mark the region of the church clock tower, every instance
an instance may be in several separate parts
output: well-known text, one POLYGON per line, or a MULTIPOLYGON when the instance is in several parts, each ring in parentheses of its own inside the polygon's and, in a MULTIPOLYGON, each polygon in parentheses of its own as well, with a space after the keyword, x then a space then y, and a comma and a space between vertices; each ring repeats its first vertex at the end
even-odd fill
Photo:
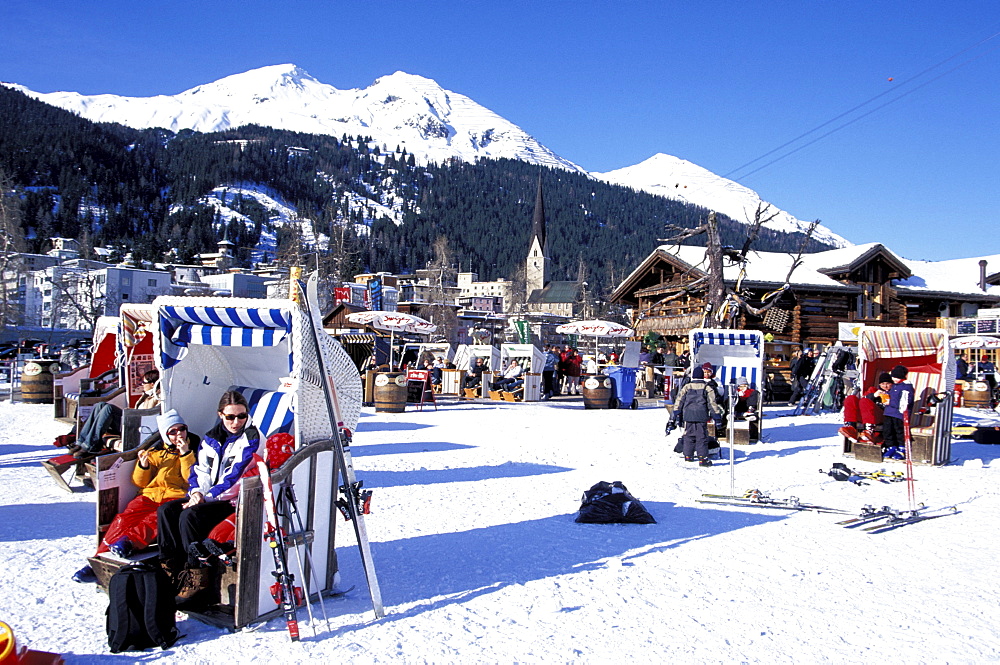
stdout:
POLYGON ((541 173, 538 178, 536 198, 532 226, 532 234, 526 262, 526 297, 530 297, 533 291, 543 289, 549 281, 549 259, 546 255, 544 202, 542 192, 541 173))

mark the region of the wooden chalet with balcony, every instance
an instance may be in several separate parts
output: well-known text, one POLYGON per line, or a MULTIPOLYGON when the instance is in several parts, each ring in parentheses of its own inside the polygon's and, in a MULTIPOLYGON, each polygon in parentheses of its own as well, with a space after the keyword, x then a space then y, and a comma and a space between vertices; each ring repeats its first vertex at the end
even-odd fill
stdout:
MULTIPOLYGON (((993 307, 1000 303, 1000 287, 986 282, 985 264, 1000 265, 1000 256, 933 262, 903 260, 880 243, 871 243, 804 255, 801 264, 788 276, 794 257, 788 253, 750 252, 745 274, 740 274, 740 264, 732 258, 724 260, 724 281, 729 289, 740 284, 740 294, 751 305, 759 308, 766 296, 780 289, 788 281, 788 287, 778 295, 776 304, 758 317, 741 310, 733 328, 762 330, 799 345, 826 345, 838 340, 839 322, 850 322, 871 325, 927 328, 938 327, 944 317, 972 316, 979 307, 993 307)), ((682 344, 691 328, 717 325, 704 322, 706 295, 704 279, 708 265, 704 247, 665 244, 655 249, 615 290, 608 300, 632 308, 633 326, 640 336, 652 331, 682 344)))

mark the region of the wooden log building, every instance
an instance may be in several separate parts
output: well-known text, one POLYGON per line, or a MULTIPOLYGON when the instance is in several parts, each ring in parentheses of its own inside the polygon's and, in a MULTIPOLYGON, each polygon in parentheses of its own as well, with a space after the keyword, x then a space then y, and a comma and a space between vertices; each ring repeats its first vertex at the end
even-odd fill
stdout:
MULTIPOLYGON (((1000 301, 1000 287, 987 278, 986 266, 1000 266, 1000 255, 935 262, 903 260, 880 243, 871 243, 804 255, 775 306, 758 317, 742 311, 733 328, 761 330, 798 345, 822 346, 836 342, 841 321, 871 325, 925 328, 940 327, 942 318, 972 316, 980 308, 996 307, 1000 301)), ((663 245, 655 249, 614 291, 608 300, 631 308, 633 326, 640 336, 652 331, 683 345, 689 331, 702 325, 706 304, 704 282, 685 292, 685 288, 706 276, 707 264, 704 246, 663 245)), ((794 257, 789 253, 751 252, 741 284, 741 295, 753 306, 760 307, 763 297, 783 287, 794 257)), ((741 279, 739 263, 726 259, 723 279, 730 289, 741 279)))

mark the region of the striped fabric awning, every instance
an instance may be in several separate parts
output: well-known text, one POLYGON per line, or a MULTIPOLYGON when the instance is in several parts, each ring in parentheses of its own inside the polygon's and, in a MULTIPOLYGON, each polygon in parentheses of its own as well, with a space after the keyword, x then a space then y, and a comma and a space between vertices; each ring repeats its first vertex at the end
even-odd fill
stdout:
POLYGON ((164 305, 159 308, 161 344, 161 363, 164 368, 172 367, 182 360, 189 344, 196 344, 237 347, 276 347, 292 330, 292 321, 288 312, 280 309, 233 307, 187 307, 164 305))
POLYGON ((756 331, 734 330, 699 330, 691 332, 692 358, 696 364, 706 359, 715 367, 715 380, 722 385, 735 383, 739 377, 745 377, 750 385, 756 389, 760 389, 763 378, 763 334, 756 331))
POLYGON ((343 334, 338 336, 338 340, 343 344, 372 344, 375 340, 375 333, 353 333, 351 334, 343 334))
POLYGON ((870 361, 880 358, 899 358, 934 355, 938 363, 945 364, 948 348, 947 335, 935 330, 913 330, 909 329, 866 327, 860 339, 860 353, 863 359, 870 361))
POLYGON ((743 331, 734 331, 732 332, 698 332, 694 333, 693 340, 694 345, 693 352, 695 356, 703 344, 718 345, 753 346, 760 354, 760 347, 761 337, 759 333, 750 333, 743 331))
POLYGON ((294 415, 294 392, 274 391, 234 385, 229 388, 240 392, 246 399, 252 422, 260 430, 265 438, 276 432, 291 432, 294 415))

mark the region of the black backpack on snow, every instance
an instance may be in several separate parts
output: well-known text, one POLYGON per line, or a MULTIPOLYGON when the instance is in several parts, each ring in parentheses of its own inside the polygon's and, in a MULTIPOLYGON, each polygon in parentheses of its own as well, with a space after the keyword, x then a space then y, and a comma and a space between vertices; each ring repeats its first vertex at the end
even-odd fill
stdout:
POLYGON ((174 590, 166 573, 159 568, 138 562, 121 567, 111 578, 108 591, 109 605, 107 612, 107 624, 108 644, 112 653, 127 651, 138 651, 157 646, 165 650, 173 645, 178 637, 175 619, 175 599, 174 590))
POLYGON ((612 483, 603 481, 596 484, 584 493, 581 506, 576 521, 578 523, 594 523, 598 524, 619 523, 652 524, 657 523, 640 501, 630 494, 626 487, 619 480, 612 483))

